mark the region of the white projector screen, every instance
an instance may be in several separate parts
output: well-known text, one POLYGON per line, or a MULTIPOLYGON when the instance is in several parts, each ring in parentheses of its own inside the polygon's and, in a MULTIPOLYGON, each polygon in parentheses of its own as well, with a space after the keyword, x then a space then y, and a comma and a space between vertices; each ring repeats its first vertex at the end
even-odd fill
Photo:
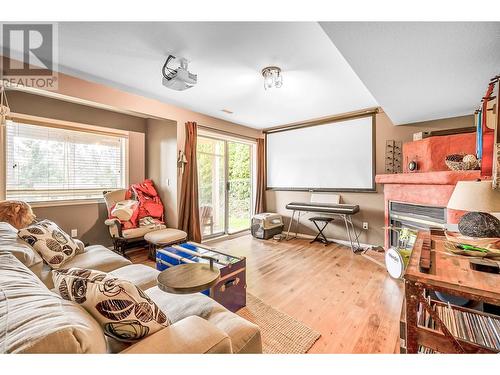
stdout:
POLYGON ((374 120, 372 116, 347 120, 270 132, 266 134, 267 188, 277 190, 349 191, 357 191, 361 190, 370 191, 374 190, 374 145, 373 132, 374 120))

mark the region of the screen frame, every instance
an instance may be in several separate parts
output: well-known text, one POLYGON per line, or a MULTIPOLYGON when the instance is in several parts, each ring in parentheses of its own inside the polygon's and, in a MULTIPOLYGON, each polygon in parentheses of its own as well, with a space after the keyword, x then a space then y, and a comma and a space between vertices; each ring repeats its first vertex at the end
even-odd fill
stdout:
POLYGON ((265 186, 266 191, 289 191, 312 192, 347 192, 370 193, 376 193, 376 187, 375 179, 376 171, 375 172, 376 165, 376 115, 378 111, 360 114, 351 116, 326 118, 319 120, 297 124, 292 126, 280 128, 276 128, 264 131, 265 141, 265 177, 266 181, 265 186), (371 175, 372 186, 368 188, 323 188, 301 187, 272 187, 268 186, 267 177, 268 168, 267 167, 267 156, 268 134, 282 132, 321 125, 331 124, 333 126, 337 123, 360 118, 366 118, 371 116, 372 140, 372 177, 371 175))

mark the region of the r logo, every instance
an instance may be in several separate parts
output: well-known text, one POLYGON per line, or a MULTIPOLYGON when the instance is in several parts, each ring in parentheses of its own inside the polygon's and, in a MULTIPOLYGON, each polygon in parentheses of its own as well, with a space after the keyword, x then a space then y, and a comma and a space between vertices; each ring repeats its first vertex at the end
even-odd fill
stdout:
POLYGON ((3 38, 3 75, 8 76, 12 76, 29 75, 33 76, 52 75, 53 67, 53 24, 3 24, 2 30, 3 38))
POLYGON ((23 86, 41 88, 49 90, 57 90, 57 73, 56 69, 57 63, 57 24, 45 23, 40 24, 2 23, 1 28, 2 34, 1 38, 2 50, 2 55, 0 77, 5 86, 23 86))

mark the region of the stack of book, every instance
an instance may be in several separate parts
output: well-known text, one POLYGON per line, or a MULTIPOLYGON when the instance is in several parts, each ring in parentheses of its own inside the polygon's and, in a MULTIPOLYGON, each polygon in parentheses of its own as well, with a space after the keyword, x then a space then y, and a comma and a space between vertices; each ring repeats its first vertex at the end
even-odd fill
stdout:
POLYGON ((500 319, 496 319, 486 315, 471 313, 459 310, 453 309, 449 306, 437 305, 436 310, 440 318, 452 334, 457 337, 472 342, 477 343, 483 346, 498 350, 500 350, 500 319))
POLYGON ((439 353, 431 349, 421 345, 419 345, 418 352, 418 354, 439 354, 439 353))
MULTIPOLYGON (((496 350, 500 350, 500 319, 487 315, 455 309, 448 305, 436 304, 435 302, 432 307, 447 328, 455 337, 487 347, 496 350)), ((438 329, 437 323, 433 320, 428 312, 427 312, 420 303, 418 314, 418 325, 432 329, 438 329)))

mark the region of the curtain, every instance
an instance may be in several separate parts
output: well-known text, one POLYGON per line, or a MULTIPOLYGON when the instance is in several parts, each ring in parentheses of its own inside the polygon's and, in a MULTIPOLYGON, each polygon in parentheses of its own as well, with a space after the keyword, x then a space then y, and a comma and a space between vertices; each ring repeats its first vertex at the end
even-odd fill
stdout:
POLYGON ((179 228, 187 233, 188 239, 197 242, 201 242, 201 235, 199 213, 198 190, 197 159, 196 151, 197 145, 197 124, 194 122, 187 122, 185 125, 185 147, 184 151, 187 162, 183 172, 181 186, 181 192, 179 210, 179 228))
POLYGON ((265 212, 266 206, 265 196, 266 190, 265 160, 265 144, 264 139, 258 137, 257 142, 257 159, 256 188, 256 192, 255 213, 260 213, 265 212))

